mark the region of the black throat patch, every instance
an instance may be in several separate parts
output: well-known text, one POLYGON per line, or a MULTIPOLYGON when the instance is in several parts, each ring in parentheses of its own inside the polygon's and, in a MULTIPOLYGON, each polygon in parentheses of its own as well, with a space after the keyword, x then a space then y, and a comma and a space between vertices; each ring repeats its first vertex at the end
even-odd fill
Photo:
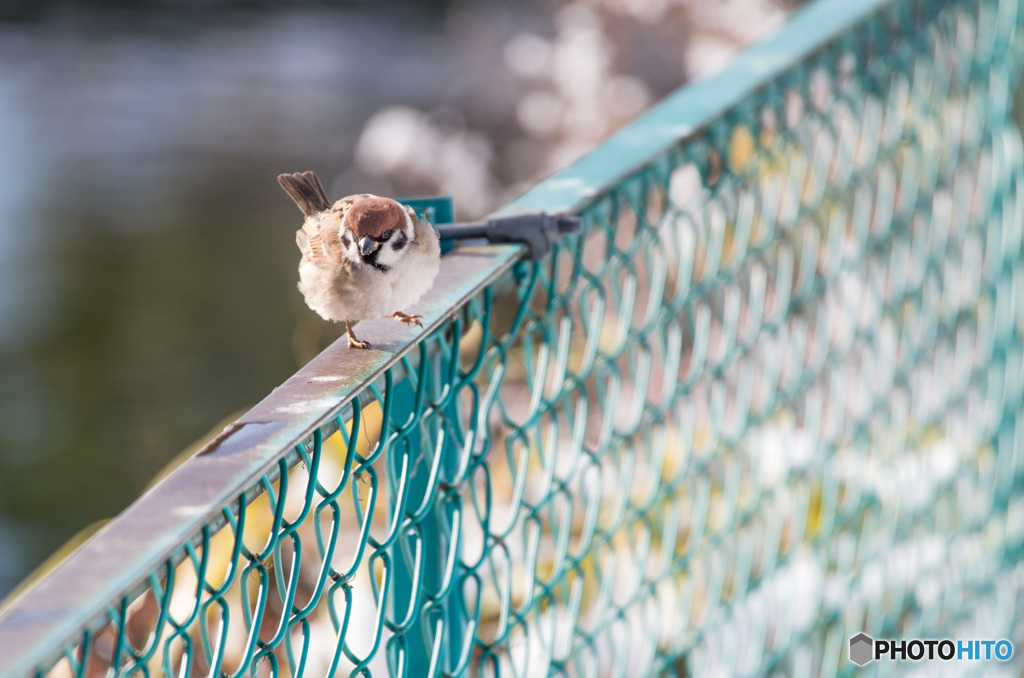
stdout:
POLYGON ((368 255, 361 255, 361 258, 364 263, 372 266, 376 269, 385 272, 389 271, 391 267, 377 261, 380 249, 378 249, 368 255))

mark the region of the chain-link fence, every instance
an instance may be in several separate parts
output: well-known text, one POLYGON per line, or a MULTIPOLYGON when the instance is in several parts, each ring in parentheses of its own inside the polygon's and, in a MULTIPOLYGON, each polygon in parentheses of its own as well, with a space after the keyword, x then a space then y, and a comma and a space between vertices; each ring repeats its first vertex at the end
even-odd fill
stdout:
MULTIPOLYGON (((745 53, 722 75, 683 89, 569 169, 540 184, 504 211, 567 210, 583 217, 584 233, 567 238, 541 263, 523 263, 519 246, 464 246, 447 255, 437 287, 420 307, 427 331, 367 322, 376 353, 331 347, 0 614, 0 673, 7 675, 425 675, 580 676, 850 674, 847 641, 861 631, 877 638, 1022 638, 1017 609, 1022 589, 1024 426, 1024 306, 1022 144, 1009 112, 1020 66, 1021 9, 1015 0, 822 2, 799 11, 776 38, 745 53)), ((946 672, 1020 673, 1016 654, 1008 661, 943 663, 946 672)), ((937 668, 878 661, 877 672, 937 668)))

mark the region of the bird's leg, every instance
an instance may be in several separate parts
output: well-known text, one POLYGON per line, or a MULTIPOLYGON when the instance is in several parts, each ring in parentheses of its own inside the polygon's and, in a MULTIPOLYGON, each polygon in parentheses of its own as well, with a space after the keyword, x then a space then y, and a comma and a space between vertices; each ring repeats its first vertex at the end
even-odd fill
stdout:
POLYGON ((399 321, 406 324, 414 324, 422 328, 421 315, 408 315, 401 312, 396 312, 386 317, 394 318, 399 321))
POLYGON ((354 334, 351 327, 350 322, 346 320, 347 335, 349 348, 370 349, 371 345, 365 341, 358 340, 354 334))

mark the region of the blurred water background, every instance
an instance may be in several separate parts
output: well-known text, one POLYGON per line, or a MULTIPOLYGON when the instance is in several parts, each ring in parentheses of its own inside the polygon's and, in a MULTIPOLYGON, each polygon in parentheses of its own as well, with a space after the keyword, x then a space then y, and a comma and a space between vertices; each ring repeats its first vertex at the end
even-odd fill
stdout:
POLYGON ((313 169, 323 178, 332 197, 364 191, 400 196, 453 191, 461 218, 482 216, 546 173, 567 163, 679 84, 722 67, 740 47, 776 29, 794 3, 769 0, 580 0, 325 3, 52 1, 0 1, 0 599, 72 534, 125 508, 176 455, 225 419, 251 406, 341 333, 306 309, 295 287, 297 258, 293 235, 301 216, 274 180, 279 172, 313 169))

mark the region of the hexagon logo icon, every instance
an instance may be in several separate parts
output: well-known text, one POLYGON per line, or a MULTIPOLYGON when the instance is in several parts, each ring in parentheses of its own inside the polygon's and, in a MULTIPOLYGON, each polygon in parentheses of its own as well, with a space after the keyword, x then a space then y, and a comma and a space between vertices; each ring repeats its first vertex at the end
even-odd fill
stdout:
POLYGON ((859 666, 863 666, 873 660, 873 639, 862 632, 850 639, 849 643, 850 645, 849 653, 850 660, 859 666))

